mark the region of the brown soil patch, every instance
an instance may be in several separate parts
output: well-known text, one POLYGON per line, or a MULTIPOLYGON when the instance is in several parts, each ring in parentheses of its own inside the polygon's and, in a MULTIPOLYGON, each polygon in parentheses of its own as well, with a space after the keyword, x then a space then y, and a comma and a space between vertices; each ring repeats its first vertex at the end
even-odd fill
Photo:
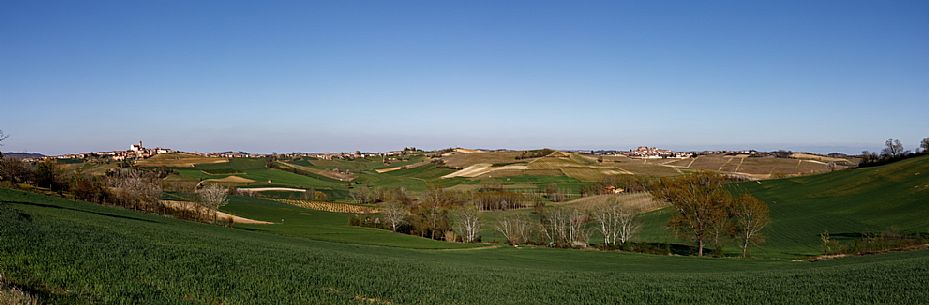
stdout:
POLYGON ((203 181, 203 182, 208 183, 222 183, 243 184, 254 183, 255 181, 253 180, 237 176, 229 176, 224 178, 218 179, 208 179, 203 181))
POLYGON ((602 195, 590 196, 556 204, 560 206, 570 206, 582 209, 596 209, 610 204, 611 200, 615 200, 619 204, 638 209, 642 213, 654 211, 667 207, 667 203, 656 200, 648 193, 644 192, 626 193, 602 195))
POLYGON ((330 202, 303 200, 280 199, 277 201, 310 209, 328 212, 339 213, 366 214, 375 214, 380 212, 377 209, 369 207, 351 204, 330 202))

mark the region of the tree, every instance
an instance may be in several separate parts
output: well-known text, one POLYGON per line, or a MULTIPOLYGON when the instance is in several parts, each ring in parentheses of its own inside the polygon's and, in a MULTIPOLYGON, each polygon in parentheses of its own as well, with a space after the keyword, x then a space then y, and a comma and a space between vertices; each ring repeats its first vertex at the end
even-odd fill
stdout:
POLYGON ((586 246, 589 240, 589 231, 584 228, 589 219, 587 214, 577 209, 571 208, 547 208, 542 215, 540 230, 548 242, 549 246, 555 247, 574 246, 586 246))
POLYGON ((227 199, 228 192, 226 188, 215 184, 210 184, 196 191, 199 200, 198 201, 203 207, 207 208, 214 221, 216 220, 216 214, 220 208, 228 203, 228 197, 227 199))
POLYGON ((755 197, 748 194, 743 194, 734 202, 732 211, 739 245, 742 250, 742 257, 749 257, 749 246, 762 243, 764 239, 761 233, 762 229, 769 224, 769 214, 767 205, 762 201, 755 197))
POLYGON ((373 197, 373 193, 367 185, 362 184, 355 187, 349 192, 354 201, 361 203, 372 203, 375 201, 373 197))
MULTIPOLYGON (((2 142, 8 138, 9 138, 9 135, 6 135, 1 129, 0 132, 0 147, 3 147, 2 142)), ((0 153, 0 158, 3 158, 3 155, 1 150, 0 153)))
POLYGON ((556 202, 559 202, 564 200, 565 198, 564 194, 560 191, 556 183, 552 183, 548 185, 547 185, 545 189, 546 196, 547 196, 549 200, 556 202))
POLYGON ((114 176, 110 180, 114 190, 114 194, 117 202, 123 206, 128 208, 158 212, 163 207, 160 202, 160 198, 162 193, 162 188, 159 180, 133 169, 121 170, 114 176))
POLYGON ((715 214, 709 217, 710 225, 710 231, 715 252, 714 256, 722 256, 723 252, 723 247, 726 242, 726 240, 734 234, 734 225, 731 219, 732 197, 727 195, 723 199, 719 201, 720 207, 712 210, 715 214))
POLYGON ((921 140, 920 145, 921 148, 923 153, 929 153, 929 138, 925 138, 921 140))
POLYGON ((898 157, 904 154, 904 148, 899 139, 887 139, 885 142, 885 147, 882 152, 883 157, 892 158, 898 157))
POLYGON ((313 192, 313 196, 314 200, 319 201, 326 201, 328 198, 327 194, 323 192, 314 190, 313 192))
POLYGON ((453 210, 451 214, 452 221, 456 231, 462 238, 464 242, 468 243, 476 241, 480 228, 480 211, 475 204, 466 204, 453 210))
POLYGON ((436 239, 448 229, 448 214, 447 216, 448 207, 458 202, 454 193, 445 191, 440 187, 433 185, 429 185, 427 191, 423 193, 421 199, 413 212, 415 216, 420 220, 418 222, 421 236, 428 231, 432 239, 436 239))
POLYGON ((382 210, 382 215, 386 222, 390 224, 392 230, 396 232, 399 226, 405 223, 407 215, 409 214, 405 207, 399 202, 387 202, 382 210))
POLYGON ((880 158, 878 154, 873 152, 865 151, 863 151, 861 155, 862 160, 861 161, 862 164, 867 164, 876 162, 880 160, 880 158))
POLYGON ((528 242, 531 234, 531 226, 529 221, 524 217, 516 215, 518 216, 505 216, 500 219, 496 225, 495 229, 505 237, 508 243, 515 246, 516 245, 523 244, 528 242))
POLYGON ((609 206, 592 211, 592 217, 598 226, 597 229, 604 238, 604 246, 618 245, 622 245, 631 240, 638 231, 641 226, 637 218, 638 214, 638 210, 627 206, 620 202, 615 197, 609 199, 609 206))
POLYGON ((658 181, 653 191, 653 195, 671 204, 676 212, 672 217, 668 225, 679 234, 691 237, 698 246, 698 256, 703 256, 705 243, 719 225, 723 218, 727 217, 726 209, 727 203, 731 196, 724 187, 725 178, 720 175, 707 172, 702 172, 673 178, 664 178, 658 181))
POLYGON ((48 188, 55 191, 60 190, 61 186, 58 170, 53 160, 46 160, 41 162, 36 165, 34 175, 34 179, 37 186, 48 188))
POLYGON ((21 160, 10 157, 6 157, 4 158, 0 158, 0 181, 9 181, 13 183, 21 183, 29 180, 31 175, 31 168, 29 167, 23 162, 21 160))

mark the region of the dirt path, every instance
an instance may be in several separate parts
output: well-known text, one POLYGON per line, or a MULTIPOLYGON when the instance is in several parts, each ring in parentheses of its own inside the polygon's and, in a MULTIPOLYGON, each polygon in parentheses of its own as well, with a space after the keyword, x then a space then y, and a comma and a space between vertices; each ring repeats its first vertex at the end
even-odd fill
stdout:
MULTIPOLYGON (((273 224, 272 222, 262 221, 250 219, 235 215, 217 211, 216 213, 218 218, 232 218, 234 223, 243 224, 273 224)), ((166 206, 177 209, 196 210, 200 207, 195 203, 187 201, 167 200, 160 201, 166 206)))
POLYGON ((291 188, 281 187, 261 187, 257 188, 239 188, 235 189, 238 191, 247 192, 252 192, 273 191, 283 191, 302 192, 306 192, 306 190, 304 189, 291 188))
POLYGON ((440 249, 434 249, 433 251, 451 252, 470 251, 476 251, 483 250, 500 248, 502 246, 497 244, 496 244, 494 245, 490 245, 478 247, 468 248, 462 248, 440 249))
POLYGON ((724 164, 719 167, 718 171, 723 171, 722 169, 727 165, 734 159, 732 158, 727 158, 727 160, 724 164))
POLYGON ((745 159, 746 158, 741 158, 739 162, 739 163, 734 171, 737 172, 738 172, 742 165, 745 159))
POLYGON ((473 165, 441 177, 441 178, 445 179, 457 177, 461 177, 472 178, 476 177, 492 172, 500 170, 509 170, 516 169, 521 170, 528 169, 528 166, 524 165, 508 165, 500 167, 493 167, 493 165, 489 163, 479 163, 473 165))
POLYGON ((412 169, 420 167, 426 165, 431 164, 432 159, 430 158, 423 161, 403 166, 386 168, 375 169, 375 172, 380 173, 384 173, 397 170, 404 169, 412 169))

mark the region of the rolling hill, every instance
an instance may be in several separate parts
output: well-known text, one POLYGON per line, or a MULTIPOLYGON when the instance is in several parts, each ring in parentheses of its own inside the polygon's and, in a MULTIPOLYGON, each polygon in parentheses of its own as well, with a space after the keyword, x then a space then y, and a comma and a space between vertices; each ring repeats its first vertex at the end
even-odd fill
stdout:
MULTIPOLYGON (((204 303, 247 304, 314 303, 345 304, 368 303, 449 303, 472 304, 501 303, 640 303, 683 304, 764 303, 818 304, 825 300, 838 303, 918 303, 929 297, 929 251, 924 250, 814 262, 797 259, 820 253, 818 234, 826 229, 839 239, 895 227, 908 232, 924 232, 929 218, 929 155, 882 166, 785 179, 746 182, 732 186, 734 191, 749 191, 769 203, 773 223, 763 231, 769 242, 755 251, 756 259, 720 259, 564 249, 448 243, 383 230, 349 226, 347 214, 325 212, 264 199, 235 196, 222 211, 271 224, 243 224, 228 228, 14 190, 0 189, 0 272, 8 282, 37 294, 44 301, 59 304, 116 303, 179 304, 204 303), (564 292, 585 291, 582 295, 564 292)), ((436 180, 454 170, 427 165, 375 174, 373 169, 362 170, 358 178, 372 183, 404 185, 416 181, 436 180)), ((178 169, 210 176, 252 175, 273 169, 263 168, 263 160, 233 159, 225 162, 178 169)), ((638 241, 655 243, 679 241, 664 228, 669 211, 662 209, 643 215, 646 226, 638 241)), ((568 176, 514 176, 489 178, 520 186, 554 182, 569 185, 568 176)), ((494 241, 493 220, 506 213, 532 213, 531 209, 484 213, 486 240, 494 241)), ((596 209, 608 196, 594 196, 558 204, 596 209)), ((621 200, 661 208, 642 193, 621 195, 621 200)), ((567 156, 552 156, 566 161, 585 162, 567 156)))

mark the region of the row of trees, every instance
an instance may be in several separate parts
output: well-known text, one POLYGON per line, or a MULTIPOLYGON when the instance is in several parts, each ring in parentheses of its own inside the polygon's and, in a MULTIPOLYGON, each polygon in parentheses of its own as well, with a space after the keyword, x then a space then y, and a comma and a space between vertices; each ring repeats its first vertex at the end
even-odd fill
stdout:
POLYGON ((880 153, 865 151, 862 152, 860 166, 863 167, 876 166, 891 163, 921 154, 929 153, 929 138, 922 139, 919 144, 919 149, 914 153, 905 149, 905 148, 899 139, 890 138, 885 141, 884 147, 880 153))
POLYGON ((383 222, 378 219, 376 224, 383 224, 392 230, 441 240, 453 240, 460 239, 466 242, 472 242, 477 240, 480 229, 480 212, 486 210, 505 210, 515 208, 525 207, 529 201, 539 200, 530 195, 494 188, 468 192, 447 191, 439 187, 431 187, 417 198, 409 197, 403 188, 391 189, 380 189, 376 192, 384 202, 381 209, 383 222))
MULTIPOLYGON (((752 247, 763 243, 764 239, 761 232, 769 223, 768 207, 764 202, 746 193, 734 193, 728 185, 729 179, 719 174, 703 172, 684 176, 657 179, 641 185, 657 199, 668 202, 676 210, 668 225, 674 232, 693 241, 699 256, 704 256, 706 247, 711 246, 721 255, 724 245, 733 242, 741 249, 742 256, 748 257, 752 247)), ((633 240, 641 227, 638 217, 641 211, 617 201, 615 196, 610 203, 587 210, 565 207, 543 207, 536 209, 535 218, 519 214, 501 215, 490 225, 512 245, 527 244, 537 244, 555 247, 584 247, 590 244, 590 237, 597 233, 603 238, 597 242, 601 247, 612 248, 623 247, 633 240)), ((484 225, 482 221, 482 210, 490 210, 481 201, 480 193, 450 192, 432 188, 420 198, 406 203, 391 201, 383 205, 381 216, 375 222, 395 231, 453 241, 474 242, 480 240, 479 231, 484 225)))
POLYGON ((103 176, 97 176, 76 171, 62 171, 53 159, 34 163, 29 163, 9 157, 0 159, 0 184, 28 190, 46 190, 65 197, 148 212, 175 216, 175 217, 216 223, 221 221, 231 226, 231 219, 218 219, 217 214, 218 209, 226 204, 228 191, 225 187, 217 185, 207 185, 197 190, 193 206, 173 204, 162 200, 163 191, 162 178, 157 171, 144 171, 132 168, 118 169, 103 176))
POLYGON ((636 175, 615 175, 611 176, 608 176, 601 181, 583 186, 580 193, 584 196, 600 195, 613 193, 612 189, 621 189, 625 192, 647 192, 649 187, 653 182, 653 178, 636 175))
MULTIPOLYGON (((538 210, 539 218, 532 220, 523 214, 512 214, 499 217, 495 223, 491 224, 511 245, 530 244, 540 244, 555 247, 586 247, 593 232, 599 232, 603 238, 602 247, 617 247, 629 242, 641 226, 637 219, 639 211, 628 207, 617 201, 611 201, 605 207, 588 210, 560 207, 544 207, 538 210)), ((452 241, 475 242, 480 240, 479 232, 484 225, 482 218, 482 206, 480 192, 474 193, 450 192, 434 189, 425 193, 416 204, 406 205, 399 202, 388 202, 382 205, 380 217, 368 221, 375 225, 380 225, 396 231, 452 241)))

